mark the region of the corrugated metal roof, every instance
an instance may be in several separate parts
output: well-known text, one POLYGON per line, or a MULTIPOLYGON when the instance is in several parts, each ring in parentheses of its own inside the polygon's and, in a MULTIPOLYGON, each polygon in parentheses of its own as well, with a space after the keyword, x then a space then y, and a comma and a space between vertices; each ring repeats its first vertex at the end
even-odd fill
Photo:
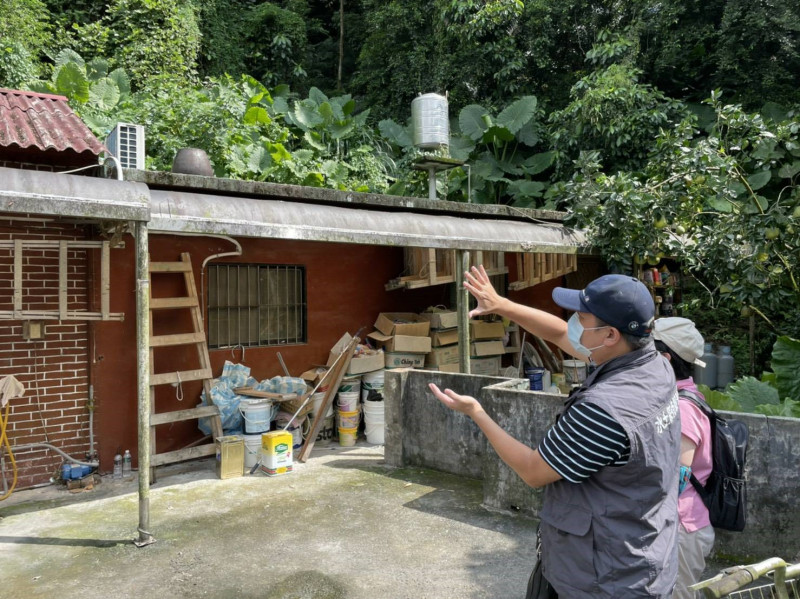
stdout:
POLYGON ((221 234, 236 237, 251 237, 363 244, 501 251, 557 253, 577 253, 586 242, 584 233, 566 228, 559 223, 530 222, 424 214, 416 212, 393 212, 273 200, 150 189, 151 219, 148 226, 151 231, 164 232, 221 234))
POLYGON ((0 89, 0 147, 17 147, 23 149, 37 148, 42 151, 52 150, 63 151, 71 150, 78 154, 89 153, 96 155, 108 151, 83 122, 69 107, 67 98, 63 96, 37 93, 28 91, 0 89))

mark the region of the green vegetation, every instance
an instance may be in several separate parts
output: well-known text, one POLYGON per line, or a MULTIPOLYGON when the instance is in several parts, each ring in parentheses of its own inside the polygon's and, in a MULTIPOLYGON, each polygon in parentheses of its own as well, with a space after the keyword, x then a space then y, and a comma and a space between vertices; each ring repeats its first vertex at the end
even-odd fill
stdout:
POLYGON ((800 260, 800 42, 800 3, 778 0, 767 6, 742 0, 601 2, 538 0, 273 0, 108 0, 10 0, 0 5, 0 86, 63 94, 100 139, 119 121, 142 123, 147 131, 148 168, 169 170, 177 149, 189 146, 206 149, 218 176, 355 190, 426 196, 426 175, 410 168, 421 152, 413 146, 409 118, 411 100, 420 92, 448 93, 451 121, 450 157, 466 163, 438 177, 440 199, 564 210, 569 225, 583 228, 612 270, 629 271, 633 261, 652 262, 665 255, 680 261, 690 275, 680 308, 713 340, 731 345, 742 373, 761 374, 776 359, 770 349, 779 336, 800 337, 798 271, 800 260))

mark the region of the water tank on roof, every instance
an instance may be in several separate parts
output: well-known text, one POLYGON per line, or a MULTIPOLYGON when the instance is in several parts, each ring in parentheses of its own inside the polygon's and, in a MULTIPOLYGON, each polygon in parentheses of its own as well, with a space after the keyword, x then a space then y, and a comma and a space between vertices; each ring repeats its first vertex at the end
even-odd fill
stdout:
POLYGON ((427 93, 419 96, 413 100, 411 106, 413 130, 413 141, 415 146, 424 149, 434 149, 449 146, 449 125, 448 102, 446 97, 435 93, 427 93))

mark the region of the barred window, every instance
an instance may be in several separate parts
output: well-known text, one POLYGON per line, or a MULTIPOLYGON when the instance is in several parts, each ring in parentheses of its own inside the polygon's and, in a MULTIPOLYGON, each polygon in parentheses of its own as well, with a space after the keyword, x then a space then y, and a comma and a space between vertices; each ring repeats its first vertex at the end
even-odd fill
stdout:
POLYGON ((307 315, 305 269, 299 266, 240 264, 209 265, 208 306, 209 348, 217 348, 241 345, 245 347, 258 346, 275 346, 307 342, 307 315))

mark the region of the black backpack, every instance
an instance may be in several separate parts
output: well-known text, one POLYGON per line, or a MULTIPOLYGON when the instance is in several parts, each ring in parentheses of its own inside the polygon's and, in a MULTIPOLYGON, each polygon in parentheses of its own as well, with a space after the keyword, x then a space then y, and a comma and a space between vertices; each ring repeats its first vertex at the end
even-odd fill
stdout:
POLYGON ((746 495, 745 464, 749 435, 749 431, 746 424, 738 420, 726 419, 718 415, 707 403, 688 391, 682 389, 678 395, 693 402, 709 418, 712 443, 712 471, 704 487, 692 474, 690 480, 709 511, 711 524, 716 528, 733 531, 742 531, 746 523, 746 495))

